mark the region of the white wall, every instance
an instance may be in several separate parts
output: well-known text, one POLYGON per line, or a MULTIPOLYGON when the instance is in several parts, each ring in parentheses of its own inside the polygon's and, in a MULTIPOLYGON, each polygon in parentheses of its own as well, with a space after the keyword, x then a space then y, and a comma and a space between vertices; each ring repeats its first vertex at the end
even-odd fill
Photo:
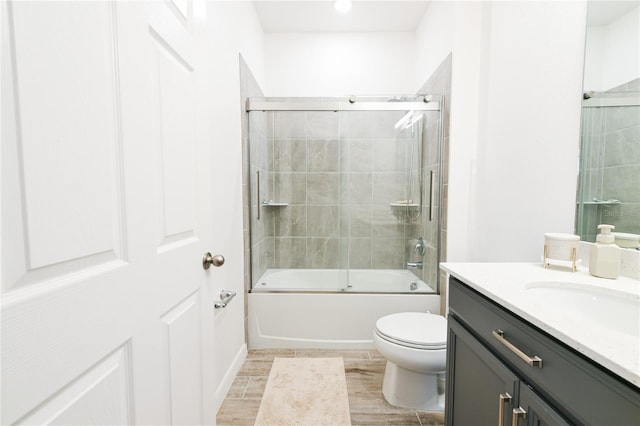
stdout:
POLYGON ((265 56, 266 84, 263 88, 266 96, 343 96, 351 94, 398 94, 413 93, 416 88, 414 80, 415 46, 413 33, 273 33, 265 34, 265 56))
POLYGON ((452 81, 449 159, 447 261, 538 261, 542 250, 543 234, 547 232, 573 232, 575 207, 576 167, 579 143, 580 109, 586 15, 586 2, 551 2, 521 1, 517 2, 454 2, 453 10, 447 5, 435 3, 430 6, 418 32, 417 46, 429 46, 430 53, 419 47, 416 60, 417 75, 430 69, 429 61, 452 50, 452 81))
POLYGON ((473 192, 475 196, 470 233, 473 261, 540 261, 544 232, 573 232, 577 176, 576 171, 579 143, 584 38, 586 21, 586 2, 533 2, 496 2, 484 5, 486 14, 483 33, 480 110, 480 121, 473 192))
POLYGON ((241 138, 241 110, 239 70, 239 53, 243 57, 260 84, 264 86, 263 32, 253 5, 249 2, 208 2, 207 9, 209 32, 210 72, 213 83, 213 93, 209 94, 215 113, 209 120, 217 139, 213 141, 212 173, 218 184, 236 188, 227 192, 233 194, 233 199, 216 200, 214 223, 218 225, 215 230, 216 247, 211 247, 211 252, 224 254, 226 261, 223 267, 212 269, 216 294, 222 289, 236 291, 238 295, 226 308, 216 311, 215 323, 215 358, 216 403, 221 403, 235 371, 245 350, 243 289, 244 265, 243 260, 242 161, 241 138))
POLYGON ((640 7, 636 7, 606 26, 589 26, 587 34, 586 65, 584 89, 589 90, 602 91, 610 89, 640 77, 640 7))
POLYGON ((468 261, 474 258, 471 236, 474 230, 475 212, 473 208, 475 197, 472 185, 475 173, 476 153, 480 115, 481 80, 487 77, 479 72, 482 61, 482 46, 483 6, 481 2, 455 2, 454 22, 450 30, 453 34, 452 75, 451 106, 449 152, 449 173, 447 221, 447 261, 468 261))
POLYGON ((587 26, 585 54, 585 66, 583 87, 584 91, 601 91, 606 90, 603 84, 603 66, 604 44, 605 36, 604 38, 605 26, 587 26))

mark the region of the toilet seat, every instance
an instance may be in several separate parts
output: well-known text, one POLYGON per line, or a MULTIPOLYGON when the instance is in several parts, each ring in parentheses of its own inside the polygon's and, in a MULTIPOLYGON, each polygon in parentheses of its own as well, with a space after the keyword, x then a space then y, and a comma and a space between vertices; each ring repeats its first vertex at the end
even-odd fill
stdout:
POLYGON ((429 350, 437 350, 446 349, 447 331, 446 321, 443 316, 419 312, 405 312, 388 315, 381 318, 376 322, 376 334, 381 338, 397 345, 418 349, 429 350))

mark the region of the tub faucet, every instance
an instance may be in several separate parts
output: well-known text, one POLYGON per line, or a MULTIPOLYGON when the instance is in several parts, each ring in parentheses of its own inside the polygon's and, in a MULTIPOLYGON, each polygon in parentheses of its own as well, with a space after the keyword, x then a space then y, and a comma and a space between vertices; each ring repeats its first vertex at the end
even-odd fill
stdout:
POLYGON ((423 262, 421 261, 417 262, 407 262, 406 265, 407 269, 423 269, 423 262))

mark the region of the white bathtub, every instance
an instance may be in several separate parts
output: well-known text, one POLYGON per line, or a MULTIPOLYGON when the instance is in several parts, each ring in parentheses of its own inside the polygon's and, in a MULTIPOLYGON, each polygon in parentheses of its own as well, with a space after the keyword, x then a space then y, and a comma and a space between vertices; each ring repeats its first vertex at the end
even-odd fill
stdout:
POLYGON ((343 349, 373 348, 372 335, 377 318, 393 313, 410 311, 440 313, 440 296, 410 271, 404 270, 350 270, 350 287, 343 290, 336 283, 346 284, 346 270, 268 270, 257 282, 256 288, 248 296, 248 344, 250 349, 271 348, 320 348, 343 349), (417 290, 410 290, 411 282, 417 282, 417 290), (342 281, 337 280, 341 273, 342 281))

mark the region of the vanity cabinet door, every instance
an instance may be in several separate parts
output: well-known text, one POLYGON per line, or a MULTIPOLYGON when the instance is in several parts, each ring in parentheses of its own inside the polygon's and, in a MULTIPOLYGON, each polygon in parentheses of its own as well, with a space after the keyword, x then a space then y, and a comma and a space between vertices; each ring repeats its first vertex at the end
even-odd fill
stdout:
POLYGON ((542 399, 531 389, 521 381, 520 385, 518 402, 517 407, 513 409, 512 416, 518 418, 511 424, 519 426, 534 426, 569 425, 553 408, 542 399))
POLYGON ((519 385, 518 378, 477 340, 458 322, 450 316, 448 322, 447 370, 446 424, 450 426, 455 425, 461 426, 476 425, 511 425, 513 404, 517 397, 516 393, 519 385))

